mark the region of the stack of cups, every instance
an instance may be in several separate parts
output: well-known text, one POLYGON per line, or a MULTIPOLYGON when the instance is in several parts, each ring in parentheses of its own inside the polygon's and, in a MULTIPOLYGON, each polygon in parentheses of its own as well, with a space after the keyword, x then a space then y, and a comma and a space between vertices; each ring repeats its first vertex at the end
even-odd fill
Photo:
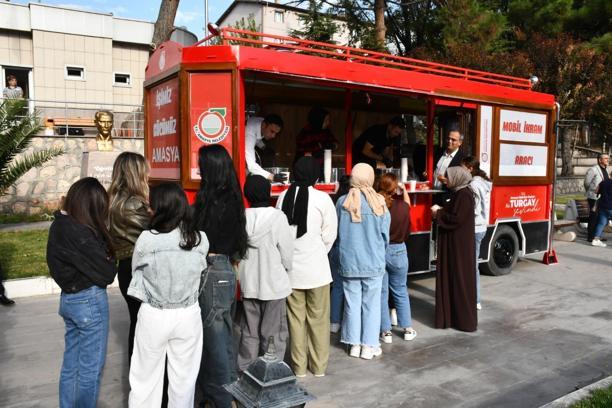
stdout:
POLYGON ((401 183, 405 183, 407 182, 408 172, 408 158, 401 158, 400 177, 400 181, 401 183))
POLYGON ((328 184, 331 182, 332 160, 332 151, 329 149, 325 149, 324 152, 324 183, 328 184))

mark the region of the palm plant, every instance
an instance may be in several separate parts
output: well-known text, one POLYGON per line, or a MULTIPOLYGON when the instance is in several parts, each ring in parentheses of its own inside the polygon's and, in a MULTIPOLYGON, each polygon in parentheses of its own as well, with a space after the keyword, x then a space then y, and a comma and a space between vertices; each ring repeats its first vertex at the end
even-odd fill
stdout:
POLYGON ((64 153, 62 148, 55 147, 23 155, 17 159, 16 156, 23 153, 29 146, 33 138, 39 131, 41 127, 36 113, 27 113, 27 100, 17 99, 6 99, 0 105, 0 195, 4 194, 8 189, 16 183, 18 179, 31 169, 42 165, 49 160, 64 153))

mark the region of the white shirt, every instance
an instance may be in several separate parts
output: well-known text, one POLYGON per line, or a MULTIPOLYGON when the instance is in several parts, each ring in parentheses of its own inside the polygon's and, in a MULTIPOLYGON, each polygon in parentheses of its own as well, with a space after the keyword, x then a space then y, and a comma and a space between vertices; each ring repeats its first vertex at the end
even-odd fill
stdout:
MULTIPOLYGON (((308 214, 307 219, 307 232, 299 238, 294 241, 294 247, 292 268, 289 274, 292 289, 314 289, 329 284, 332 280, 331 271, 328 258, 328 254, 337 236, 338 222, 335 207, 329 195, 309 186, 308 214)), ((279 196, 276 207, 280 210, 287 191, 285 191, 279 196)), ((294 238, 297 234, 297 226, 291 226, 294 238)))
POLYGON ((440 158, 436 166, 436 169, 434 173, 434 188, 439 189, 443 187, 442 183, 437 179, 438 175, 444 175, 446 172, 452 160, 458 151, 460 149, 456 149, 456 150, 449 154, 445 150, 443 154, 440 158))
POLYGON ((264 119, 260 117, 252 117, 247 120, 245 135, 245 155, 248 173, 251 174, 260 175, 266 178, 270 178, 272 174, 265 170, 257 163, 256 158, 255 146, 262 148, 265 146, 261 132, 261 125, 264 119))

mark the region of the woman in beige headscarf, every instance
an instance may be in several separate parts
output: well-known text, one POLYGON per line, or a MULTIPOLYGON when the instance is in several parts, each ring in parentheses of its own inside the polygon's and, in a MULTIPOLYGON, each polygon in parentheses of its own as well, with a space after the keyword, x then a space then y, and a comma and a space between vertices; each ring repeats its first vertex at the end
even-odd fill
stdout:
POLYGON ((342 325, 341 341, 350 346, 350 356, 368 360, 382 353, 379 342, 381 295, 382 281, 385 270, 385 255, 389 240, 390 216, 383 197, 373 189, 374 171, 370 164, 360 163, 353 167, 351 175, 351 188, 347 194, 339 198, 336 205, 339 223, 337 239, 339 274, 342 278, 345 301, 344 315, 342 325))
POLYGON ((438 248, 437 261, 435 323, 436 328, 446 328, 450 327, 463 331, 477 331, 476 286, 476 280, 474 272, 475 257, 474 238, 474 196, 468 186, 472 178, 470 172, 462 167, 449 167, 447 171, 447 188, 452 192, 450 200, 443 208, 432 207, 432 212, 438 226, 438 236, 437 240, 438 248))

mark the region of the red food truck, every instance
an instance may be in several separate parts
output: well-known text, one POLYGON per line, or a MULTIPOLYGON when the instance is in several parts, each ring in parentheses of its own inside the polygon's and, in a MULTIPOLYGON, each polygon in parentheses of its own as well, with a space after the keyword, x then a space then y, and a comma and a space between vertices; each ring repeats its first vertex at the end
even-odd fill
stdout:
MULTIPOLYGON (((203 144, 222 144, 232 156, 241 182, 246 178, 245 128, 248 117, 276 113, 284 119, 284 126, 280 136, 272 141, 274 152, 268 159, 268 167, 290 168, 294 158, 296 136, 305 123, 308 110, 314 106, 324 107, 331 114, 331 129, 339 141, 332 158, 334 174, 349 173, 352 166, 352 142, 368 127, 400 115, 408 123, 398 155, 410 157, 413 170, 426 170, 429 179, 420 181, 411 195, 411 235, 407 243, 411 273, 435 270, 435 234, 430 211, 434 195, 441 192, 432 188, 436 155, 450 126, 458 126, 464 136, 462 153, 476 156, 493 182, 488 230, 481 247, 481 270, 498 276, 510 272, 520 256, 544 252, 546 261, 555 255, 551 247, 551 221, 556 148, 555 116, 558 112, 554 96, 533 91, 530 80, 434 63, 360 49, 228 28, 223 28, 194 46, 185 47, 173 42, 164 43, 152 54, 147 67, 144 87, 145 103, 145 152, 151 166, 151 180, 180 182, 192 200, 199 186, 198 150, 203 144)), ((338 186, 334 179, 315 187, 333 194, 338 186)), ((277 194, 288 186, 275 183, 272 193, 277 194)))

